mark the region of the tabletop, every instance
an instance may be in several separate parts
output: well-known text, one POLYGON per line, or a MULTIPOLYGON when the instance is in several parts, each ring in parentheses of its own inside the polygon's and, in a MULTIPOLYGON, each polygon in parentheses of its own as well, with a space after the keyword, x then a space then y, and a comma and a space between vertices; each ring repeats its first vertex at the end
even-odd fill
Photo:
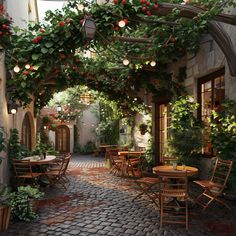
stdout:
POLYGON ((146 152, 144 151, 120 151, 119 150, 118 155, 123 156, 131 154, 131 155, 134 154, 138 154, 136 155, 140 154, 144 154, 146 152))
POLYGON ((52 163, 56 158, 56 156, 52 155, 46 155, 46 158, 44 159, 40 159, 40 157, 38 156, 32 156, 23 158, 23 160, 30 160, 30 163, 33 164, 41 165, 46 164, 52 163))
POLYGON ((173 174, 177 172, 179 173, 181 171, 187 171, 187 175, 190 176, 191 176, 197 173, 198 171, 198 169, 194 167, 188 166, 177 166, 177 167, 175 170, 172 165, 164 165, 162 166, 157 166, 153 167, 153 171, 154 173, 161 172, 169 172, 173 173, 173 174))

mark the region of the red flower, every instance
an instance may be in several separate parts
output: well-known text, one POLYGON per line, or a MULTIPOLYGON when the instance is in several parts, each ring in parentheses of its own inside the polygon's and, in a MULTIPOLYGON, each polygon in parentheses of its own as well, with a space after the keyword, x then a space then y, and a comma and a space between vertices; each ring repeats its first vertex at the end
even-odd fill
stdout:
POLYGON ((63 21, 61 21, 58 23, 60 27, 64 27, 65 26, 65 22, 63 21))
POLYGON ((27 76, 29 73, 30 72, 26 70, 22 73, 27 76))
POLYGON ((1 32, 3 31, 0 31, 0 35, 1 37, 3 33, 1 32))
POLYGON ((150 11, 148 11, 145 13, 149 16, 151 16, 152 15, 150 11))
POLYGON ((30 70, 33 71, 34 69, 34 67, 32 66, 30 66, 30 70))
POLYGON ((140 0, 141 5, 142 4, 146 4, 147 0, 140 0))
POLYGON ((39 43, 38 42, 38 40, 39 39, 36 38, 32 39, 32 42, 35 44, 39 43))
POLYGON ((115 4, 118 4, 118 0, 113 0, 114 5, 115 4))
POLYGON ((123 20, 125 23, 126 26, 128 24, 128 20, 126 19, 123 20))
POLYGON ((6 29, 10 28, 5 24, 4 25, 3 23, 2 28, 6 29))
POLYGON ((126 0, 122 0, 122 4, 125 5, 127 3, 126 0))
POLYGON ((147 8, 146 7, 142 7, 142 12, 146 12, 147 8))
POLYGON ((158 4, 154 4, 154 8, 156 9, 160 6, 158 4))

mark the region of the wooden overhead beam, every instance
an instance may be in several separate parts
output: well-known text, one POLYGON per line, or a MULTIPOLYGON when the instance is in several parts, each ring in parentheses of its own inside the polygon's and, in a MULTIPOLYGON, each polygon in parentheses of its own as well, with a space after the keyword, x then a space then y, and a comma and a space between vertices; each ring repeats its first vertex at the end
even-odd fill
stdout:
MULTIPOLYGON (((236 25, 236 16, 229 15, 225 14, 218 14, 214 19, 214 21, 209 22, 208 26, 208 30, 210 34, 215 41, 218 45, 224 54, 227 60, 229 67, 230 72, 232 76, 236 76, 236 51, 234 46, 230 37, 223 27, 221 26, 219 22, 226 23, 232 25, 236 25)), ((179 17, 183 17, 192 19, 198 15, 203 10, 194 6, 186 5, 173 4, 165 3, 161 3, 157 9, 153 11, 153 15, 154 14, 158 16, 163 16, 167 15, 172 12, 174 8, 181 10, 180 11, 179 17)), ((153 40, 149 38, 144 38, 122 37, 116 37, 119 41, 126 42, 139 43, 143 43, 152 44, 153 40)), ((158 22, 146 21, 148 23, 156 23, 158 22)))
MULTIPOLYGON (((158 8, 153 10, 152 13, 158 16, 165 16, 169 14, 174 10, 172 9, 176 9, 180 10, 179 17, 192 18, 196 16, 201 12, 203 12, 203 10, 201 8, 190 5, 186 5, 166 3, 160 3, 158 8)), ((232 25, 236 25, 236 16, 222 13, 214 17, 214 20, 217 21, 224 23, 230 24, 232 25)))

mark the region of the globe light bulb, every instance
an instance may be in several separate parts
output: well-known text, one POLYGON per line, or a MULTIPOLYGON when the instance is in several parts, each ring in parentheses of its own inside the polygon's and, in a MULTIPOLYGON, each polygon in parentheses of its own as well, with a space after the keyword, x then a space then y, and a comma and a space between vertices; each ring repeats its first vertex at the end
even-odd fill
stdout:
POLYGON ((84 5, 82 4, 78 4, 77 6, 79 11, 83 11, 84 9, 84 5))
POLYGON ((124 59, 123 62, 124 65, 129 65, 129 63, 130 63, 128 59, 124 59))
POLYGON ((16 114, 17 110, 14 108, 11 109, 11 114, 16 114))
POLYGON ((151 61, 150 65, 153 67, 156 66, 156 62, 155 61, 151 61))
POLYGON ((26 66, 25 64, 25 69, 30 69, 30 65, 28 63, 26 66))
POLYGON ((15 73, 19 73, 20 69, 18 65, 16 65, 13 70, 14 70, 15 73))
POLYGON ((122 20, 118 22, 118 26, 121 28, 122 28, 126 25, 124 20, 122 20))

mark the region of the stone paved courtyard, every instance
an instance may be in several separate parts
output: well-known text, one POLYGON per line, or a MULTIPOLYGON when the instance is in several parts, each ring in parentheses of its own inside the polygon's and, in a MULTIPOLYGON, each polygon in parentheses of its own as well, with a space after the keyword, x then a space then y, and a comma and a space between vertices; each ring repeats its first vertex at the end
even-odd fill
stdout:
POLYGON ((45 198, 38 202, 39 208, 39 217, 34 221, 29 223, 21 222, 11 222, 9 229, 0 235, 5 236, 28 236, 63 235, 61 236, 77 235, 81 236, 90 235, 122 235, 126 236, 135 235, 146 236, 165 235, 194 235, 199 236, 203 235, 226 236, 232 236, 236 235, 236 204, 230 203, 233 207, 231 213, 220 206, 216 206, 203 213, 196 207, 190 209, 190 229, 188 233, 182 225, 165 225, 161 230, 159 226, 159 216, 158 209, 145 196, 140 200, 134 202, 132 201, 138 190, 132 179, 118 177, 110 175, 107 168, 104 165, 104 159, 99 157, 77 156, 73 156, 72 160, 69 167, 69 180, 67 191, 60 186, 42 189, 46 192, 45 198))

